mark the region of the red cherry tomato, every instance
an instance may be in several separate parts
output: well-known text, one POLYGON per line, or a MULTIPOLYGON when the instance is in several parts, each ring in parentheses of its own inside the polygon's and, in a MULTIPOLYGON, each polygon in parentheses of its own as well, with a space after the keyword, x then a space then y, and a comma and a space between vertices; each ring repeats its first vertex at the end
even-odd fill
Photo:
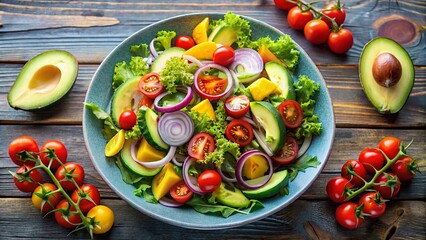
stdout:
POLYGON ((360 205, 363 204, 363 208, 362 210, 363 214, 369 217, 370 218, 375 218, 379 217, 384 214, 384 213, 386 209, 386 204, 384 200, 380 195, 380 193, 374 192, 368 192, 361 197, 358 204, 360 205))
POLYGON ((247 114, 250 108, 250 101, 248 97, 246 95, 242 94, 243 95, 235 96, 236 95, 227 98, 225 102, 225 112, 226 112, 228 116, 230 116, 234 118, 240 118, 247 114))
POLYGON ((341 176, 347 179, 354 185, 360 187, 364 185, 365 184, 364 179, 365 181, 367 176, 367 172, 365 169, 364 165, 362 165, 359 161, 353 160, 349 160, 345 162, 345 163, 342 167, 341 172, 341 176))
POLYGON ((20 154, 25 151, 30 152, 32 152, 36 154, 39 152, 39 148, 37 143, 32 137, 28 136, 22 136, 13 140, 9 145, 8 152, 11 159, 16 165, 20 166, 24 165, 31 166, 35 165, 35 162, 25 159, 23 159, 20 157, 24 155, 20 154))
POLYGON ((287 16, 287 20, 290 27, 296 30, 303 30, 306 24, 313 19, 313 15, 312 15, 311 11, 307 10, 308 11, 302 11, 298 6, 294 6, 296 7, 291 8, 287 16))
POLYGON ((159 74, 154 72, 152 72, 143 76, 140 80, 138 85, 139 91, 143 93, 146 97, 153 99, 156 97, 163 91, 164 87, 161 83, 159 74))
POLYGON ((346 194, 347 190, 352 188, 354 186, 345 178, 340 176, 332 178, 328 181, 326 188, 327 194, 330 199, 335 202, 340 203, 345 201, 347 196, 346 194))
POLYGON ((297 128, 302 122, 304 115, 303 116, 303 111, 300 105, 297 101, 291 100, 285 100, 278 106, 278 110, 281 115, 286 127, 291 128, 297 128))
POLYGON ((43 183, 36 188, 32 194, 32 202, 35 207, 43 212, 48 212, 53 209, 55 208, 55 207, 61 199, 62 197, 60 192, 53 192, 57 190, 57 188, 54 184, 50 183, 43 183))
POLYGON ((100 204, 100 194, 98 189, 94 186, 90 184, 84 184, 80 187, 80 191, 76 190, 72 193, 71 198, 75 203, 77 203, 79 198, 82 198, 80 202, 79 206, 82 212, 85 213, 95 206, 100 204))
POLYGON ((328 38, 328 45, 332 52, 333 52, 337 54, 341 54, 345 53, 352 47, 353 43, 353 37, 352 33, 348 29, 342 28, 337 32, 331 32, 328 38))
POLYGON ((83 168, 80 164, 73 162, 68 162, 61 166, 56 170, 55 175, 55 176, 60 183, 60 184, 64 189, 65 190, 70 192, 74 191, 77 187, 76 186, 72 181, 73 178, 75 182, 79 187, 83 184, 85 176, 85 173, 83 168))
POLYGON ((180 203, 184 203, 188 201, 192 197, 193 193, 188 187, 183 180, 173 186, 170 190, 170 194, 173 199, 177 202, 180 203))
POLYGON ((291 2, 289 2, 286 0, 274 0, 275 5, 279 8, 283 10, 289 10, 294 7, 296 6, 296 4, 291 2))
POLYGON ((196 91, 201 97, 206 98, 210 100, 216 100, 222 97, 227 87, 228 83, 228 79, 215 76, 205 75, 200 74, 197 78, 196 83, 198 86, 198 88, 195 88, 196 91))
POLYGON ((297 156, 299 150, 299 146, 295 138, 294 138, 290 136, 286 136, 286 141, 284 145, 277 153, 272 156, 272 160, 280 164, 285 164, 283 165, 289 164, 295 160, 297 156))
POLYGON ((127 111, 123 111, 120 115, 119 120, 120 129, 121 128, 125 130, 130 130, 136 125, 137 121, 137 116, 135 112, 131 110, 125 110, 127 111))
POLYGON ((361 210, 361 207, 356 204, 357 203, 349 202, 348 202, 340 204, 336 210, 336 219, 339 224, 344 227, 350 229, 355 229, 359 227, 364 221, 361 210))
POLYGON ((226 66, 233 62, 235 57, 235 53, 233 48, 229 46, 221 46, 214 51, 213 56, 213 62, 220 65, 225 66, 226 66))
POLYGON ((213 170, 206 170, 200 174, 197 181, 200 188, 203 192, 212 192, 219 188, 220 185, 222 180, 221 177, 217 171, 213 170))
POLYGON ((82 222, 80 217, 77 213, 71 213, 76 211, 76 209, 72 206, 70 206, 69 202, 65 199, 63 199, 57 204, 55 209, 60 211, 53 212, 56 220, 59 225, 65 228, 71 229, 75 228, 78 224, 82 222))
POLYGON ((15 172, 16 176, 14 176, 14 183, 15 185, 20 191, 25 192, 32 192, 40 185, 38 184, 42 182, 42 176, 40 172, 36 169, 34 169, 27 173, 27 171, 31 169, 33 167, 29 166, 23 165, 22 166, 18 168, 15 172))
POLYGON ((360 153, 358 159, 364 166, 368 173, 370 173, 375 174, 376 170, 380 170, 383 166, 385 162, 385 159, 383 155, 378 149, 374 148, 364 148, 360 153))
POLYGON ((253 139, 254 134, 252 126, 246 121, 241 119, 233 119, 227 126, 225 132, 226 137, 231 141, 239 144, 241 146, 239 147, 244 147, 250 144, 253 139))
POLYGON ((321 20, 317 19, 313 19, 306 24, 304 28, 304 35, 307 40, 313 44, 317 45, 325 43, 327 41, 329 34, 329 28, 325 22, 321 20))
POLYGON ((204 160, 204 154, 209 153, 214 151, 216 147, 214 138, 213 138, 210 134, 203 132, 197 134, 192 137, 188 145, 188 153, 190 156, 195 158, 199 160, 204 160))
POLYGON ((399 147, 401 143, 399 139, 391 136, 390 136, 383 138, 379 143, 378 148, 383 151, 389 159, 393 159, 397 155, 399 151, 399 147))
POLYGON ((399 158, 391 167, 392 171, 392 172, 396 174, 400 180, 404 182, 409 181, 413 179, 416 173, 417 170, 418 172, 418 167, 415 160, 410 157, 406 156, 399 158))
POLYGON ((51 159, 50 157, 50 153, 53 152, 55 153, 58 159, 54 159, 52 160, 50 168, 52 169, 56 169, 61 165, 58 161, 58 160, 64 164, 67 160, 68 154, 67 150, 65 146, 61 141, 57 140, 48 140, 42 145, 41 149, 40 158, 44 165, 48 166, 51 159))
POLYGON ((383 174, 379 175, 375 182, 375 184, 374 189, 379 192, 380 192, 381 196, 386 199, 390 199, 396 196, 399 192, 401 183, 398 177, 393 173, 381 173, 383 174))
POLYGON ((186 50, 190 49, 191 48, 196 45, 196 44, 192 37, 185 35, 180 35, 182 36, 178 36, 175 41, 175 46, 178 47, 182 48, 186 50))
MULTIPOLYGON (((346 17, 346 13, 343 7, 344 6, 333 4, 328 4, 323 8, 322 13, 327 16, 335 20, 338 26, 342 25, 344 22, 346 17)), ((331 29, 332 25, 331 21, 324 17, 322 17, 322 20, 327 23, 327 24, 331 29)))

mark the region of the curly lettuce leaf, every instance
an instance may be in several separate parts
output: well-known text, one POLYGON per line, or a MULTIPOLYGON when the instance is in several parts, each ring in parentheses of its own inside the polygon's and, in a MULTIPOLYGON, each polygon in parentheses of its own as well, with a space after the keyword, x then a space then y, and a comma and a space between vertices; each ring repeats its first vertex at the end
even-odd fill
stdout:
POLYGON ((103 121, 103 125, 102 133, 105 139, 108 140, 112 138, 120 129, 116 127, 110 115, 106 112, 99 106, 92 102, 91 103, 87 103, 85 102, 84 104, 88 109, 92 111, 92 112, 98 119, 103 121))
POLYGON ((157 37, 155 38, 154 45, 155 50, 160 51, 162 51, 171 47, 172 43, 172 39, 176 36, 176 32, 174 31, 168 31, 162 30, 157 33, 157 37))
POLYGON ((142 57, 138 56, 132 56, 130 61, 127 65, 126 61, 119 62, 115 65, 112 85, 113 89, 115 89, 119 87, 122 83, 126 82, 126 81, 135 77, 140 77, 148 73, 149 71, 149 67, 147 63, 142 57))
POLYGON ((213 20, 210 25, 208 30, 213 31, 215 28, 220 27, 230 27, 234 29, 236 33, 237 37, 237 39, 236 43, 240 49, 241 48, 242 48, 248 45, 248 44, 251 40, 251 30, 249 22, 240 16, 229 11, 225 14, 223 19, 213 20))
POLYGON ((176 93, 176 87, 180 85, 187 85, 191 86, 193 83, 193 75, 190 67, 188 63, 183 59, 179 57, 172 57, 167 61, 163 70, 159 73, 160 75, 161 82, 165 89, 171 93, 176 93))
POLYGON ((148 49, 148 45, 143 43, 142 44, 136 45, 134 45, 130 47, 130 51, 132 56, 138 56, 144 58, 148 57, 150 54, 149 50, 148 49))

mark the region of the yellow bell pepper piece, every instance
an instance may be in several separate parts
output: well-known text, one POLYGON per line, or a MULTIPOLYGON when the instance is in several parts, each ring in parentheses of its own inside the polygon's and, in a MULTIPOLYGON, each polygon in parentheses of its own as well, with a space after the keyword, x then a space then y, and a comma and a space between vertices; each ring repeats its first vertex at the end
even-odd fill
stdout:
POLYGON ((146 140, 147 139, 142 139, 137 151, 136 155, 137 159, 141 161, 146 162, 156 161, 161 159, 165 157, 166 153, 158 150, 151 146, 146 140))
POLYGON ((254 155, 250 157, 249 157, 244 164, 242 172, 242 175, 248 178, 249 179, 254 179, 263 176, 268 169, 269 167, 267 161, 263 156, 259 155, 254 155))
POLYGON ((212 105, 210 101, 207 99, 205 99, 199 103, 192 108, 191 107, 191 111, 195 111, 200 113, 204 113, 208 115, 211 119, 216 120, 216 116, 212 105))
POLYGON ((119 153, 123 147, 124 146, 125 138, 124 130, 122 129, 114 135, 115 136, 111 138, 106 145, 104 150, 105 156, 110 157, 111 157, 119 153))
POLYGON ((207 17, 202 21, 194 28, 192 32, 192 36, 197 45, 203 42, 206 42, 208 39, 207 31, 209 26, 209 18, 207 17))
POLYGON ((158 200, 165 196, 173 186, 182 180, 180 176, 175 171, 172 163, 167 163, 159 173, 153 178, 152 185, 152 192, 156 200, 157 199, 158 200))
POLYGON ((255 101, 260 101, 264 99, 266 97, 270 95, 275 93, 280 94, 282 93, 282 90, 273 82, 263 77, 262 77, 249 85, 248 88, 252 96, 255 101))
POLYGON ((216 44, 216 43, 210 41, 208 42, 203 42, 194 46, 186 51, 183 55, 189 55, 194 57, 200 60, 211 60, 213 59, 213 55, 214 51, 219 47, 216 44))

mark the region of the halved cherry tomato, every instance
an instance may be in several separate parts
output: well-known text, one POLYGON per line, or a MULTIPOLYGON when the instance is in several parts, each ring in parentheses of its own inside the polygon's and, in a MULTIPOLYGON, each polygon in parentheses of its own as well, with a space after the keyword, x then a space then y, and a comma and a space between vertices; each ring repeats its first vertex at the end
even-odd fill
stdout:
POLYGON ((205 158, 204 154, 209 153, 214 151, 216 147, 214 138, 209 134, 205 132, 204 132, 196 134, 192 137, 188 145, 188 153, 190 156, 195 158, 199 160, 204 160, 205 158))
POLYGON ((173 186, 170 190, 170 194, 173 199, 177 202, 181 203, 185 203, 186 202, 192 197, 193 193, 188 187, 183 180, 173 186))
POLYGON ((138 85, 139 91, 143 93, 146 97, 153 99, 157 96, 163 91, 164 87, 161 83, 159 74, 154 72, 152 72, 143 76, 140 80, 138 85))
POLYGON ((195 42, 193 38, 189 36, 185 35, 180 35, 182 36, 178 36, 175 41, 175 46, 178 47, 182 48, 186 50, 187 50, 195 46, 195 42))
POLYGON ((26 159, 22 159, 23 155, 21 154, 25 151, 32 152, 34 153, 34 155, 38 153, 39 149, 37 142, 31 137, 29 136, 22 136, 15 139, 10 143, 8 151, 9 155, 11 159, 16 165, 20 166, 24 165, 24 163, 28 166, 33 165, 31 166, 35 165, 35 162, 26 159))
POLYGON ((297 128, 302 122, 304 116, 303 115, 303 111, 300 105, 297 101, 291 100, 285 100, 279 105, 278 110, 282 117, 284 121, 286 127, 291 128, 297 128))
POLYGON ((252 140, 254 135, 252 126, 246 121, 245 120, 237 119, 233 119, 227 126, 225 132, 226 137, 231 141, 237 143, 242 147, 244 147, 251 143, 252 140))
POLYGON ((197 79, 198 89, 199 87, 200 92, 196 91, 200 94, 199 95, 210 100, 216 100, 220 98, 220 94, 224 93, 228 84, 228 79, 226 78, 221 78, 216 76, 206 75, 202 75, 200 74, 197 79), (219 96, 218 98, 214 96, 219 96))
POLYGON ((51 159, 49 155, 52 152, 56 153, 57 159, 53 159, 50 168, 52 169, 56 169, 61 165, 60 162, 65 163, 67 160, 68 153, 67 152, 66 146, 61 141, 57 140, 48 140, 42 145, 41 149, 40 158, 44 165, 48 166, 51 159))
POLYGON ((294 160, 296 159, 299 150, 299 146, 295 138, 294 138, 290 136, 286 136, 286 141, 284 145, 276 154, 272 156, 272 159, 276 162, 280 164, 289 164, 294 160))
POLYGON ((225 107, 225 112, 226 112, 228 116, 235 118, 240 118, 244 116, 249 110, 250 106, 250 101, 248 97, 246 95, 242 94, 243 95, 235 96, 235 95, 230 97, 226 99, 224 107, 225 107))
POLYGON ((137 116, 135 112, 131 110, 125 110, 127 111, 123 111, 120 115, 119 120, 120 129, 121 128, 125 130, 129 130, 133 128, 133 126, 135 126, 137 122, 137 116))
POLYGON ((214 51, 213 56, 213 62, 220 65, 225 66, 226 66, 233 62, 235 57, 235 53, 233 48, 229 46, 221 46, 214 51))
POLYGON ((217 171, 213 170, 206 170, 200 174, 197 180, 198 184, 200 188, 203 192, 212 192, 219 188, 220 185, 222 181, 220 174, 217 171))

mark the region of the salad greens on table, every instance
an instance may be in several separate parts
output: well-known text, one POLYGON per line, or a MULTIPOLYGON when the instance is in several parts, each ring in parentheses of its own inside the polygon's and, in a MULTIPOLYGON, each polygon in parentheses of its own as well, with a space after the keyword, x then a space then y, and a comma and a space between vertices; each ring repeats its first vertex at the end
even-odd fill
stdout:
POLYGON ((107 141, 105 155, 114 160, 121 172, 123 181, 135 186, 134 194, 151 203, 159 203, 169 207, 190 206, 198 212, 219 215, 227 217, 235 213, 247 213, 263 207, 262 200, 288 194, 288 183, 297 177, 298 172, 320 164, 316 157, 305 154, 313 136, 321 134, 322 125, 314 111, 316 95, 319 91, 320 85, 305 75, 293 76, 300 54, 294 42, 288 34, 272 40, 269 36, 252 39, 249 21, 229 11, 219 20, 205 19, 193 28, 192 37, 171 31, 159 31, 151 42, 135 45, 130 48, 131 57, 129 62, 124 61, 116 63, 112 80, 113 94, 110 111, 102 109, 95 103, 84 103, 104 125, 102 132, 107 141))

